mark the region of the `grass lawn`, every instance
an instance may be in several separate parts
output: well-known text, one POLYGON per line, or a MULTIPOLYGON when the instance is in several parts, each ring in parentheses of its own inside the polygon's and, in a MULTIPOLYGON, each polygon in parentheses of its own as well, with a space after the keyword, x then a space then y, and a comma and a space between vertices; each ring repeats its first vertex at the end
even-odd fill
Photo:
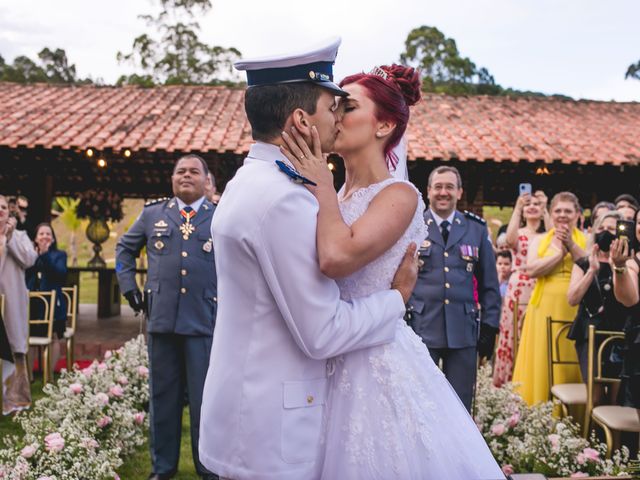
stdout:
MULTIPOLYGON (((122 480, 146 480, 151 470, 151 464, 148 443, 146 443, 132 455, 126 458, 125 462, 118 472, 122 480)), ((194 468, 191 451, 190 428, 189 412, 188 408, 185 408, 183 418, 183 424, 179 470, 178 474, 174 478, 177 480, 195 480, 199 479, 194 468)), ((13 421, 13 416, 4 416, 0 415, 0 439, 4 439, 9 435, 22 435, 22 431, 19 425, 13 421)), ((42 388, 42 378, 36 375, 36 379, 32 386, 32 393, 33 401, 43 397, 42 388)))
MULTIPOLYGON (((196 480, 200 478, 196 473, 193 463, 191 449, 190 430, 189 409, 185 408, 183 414, 179 470, 174 479, 177 480, 196 480)), ((146 480, 151 470, 151 463, 148 443, 147 443, 133 455, 125 459, 125 463, 119 470, 119 474, 122 480, 146 480)))

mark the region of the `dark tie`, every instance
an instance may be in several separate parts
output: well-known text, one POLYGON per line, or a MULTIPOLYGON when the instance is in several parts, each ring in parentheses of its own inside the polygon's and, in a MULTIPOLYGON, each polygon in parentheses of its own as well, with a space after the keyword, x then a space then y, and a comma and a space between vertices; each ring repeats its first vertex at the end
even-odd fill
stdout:
POLYGON ((442 237, 444 241, 445 246, 446 245, 448 240, 449 235, 449 231, 448 229, 451 223, 446 220, 445 220, 440 224, 442 237))

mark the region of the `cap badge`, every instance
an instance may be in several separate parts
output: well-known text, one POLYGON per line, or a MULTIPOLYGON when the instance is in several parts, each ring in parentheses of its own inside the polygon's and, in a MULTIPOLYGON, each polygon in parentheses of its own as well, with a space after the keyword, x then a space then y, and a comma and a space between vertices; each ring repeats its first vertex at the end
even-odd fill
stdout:
POLYGON ((309 76, 311 79, 315 79, 316 75, 314 71, 309 71, 309 76))

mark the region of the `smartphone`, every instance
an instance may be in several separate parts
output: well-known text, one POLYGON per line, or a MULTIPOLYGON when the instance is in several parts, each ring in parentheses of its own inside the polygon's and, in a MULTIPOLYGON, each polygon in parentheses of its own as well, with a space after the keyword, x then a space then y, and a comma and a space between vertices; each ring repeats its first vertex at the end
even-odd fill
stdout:
POLYGON ((519 186, 519 195, 521 196, 525 194, 527 194, 531 195, 532 191, 532 187, 530 183, 520 183, 519 186))
POLYGON ((633 221, 623 220, 617 220, 616 225, 616 238, 623 239, 630 241, 633 237, 635 224, 633 221))

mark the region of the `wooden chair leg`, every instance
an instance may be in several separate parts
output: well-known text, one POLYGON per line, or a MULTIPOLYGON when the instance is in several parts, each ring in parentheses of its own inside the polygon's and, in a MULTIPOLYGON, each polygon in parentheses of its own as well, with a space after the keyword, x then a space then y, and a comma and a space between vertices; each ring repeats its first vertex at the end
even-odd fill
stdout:
POLYGON ((48 345, 43 348, 43 363, 42 367, 43 375, 43 386, 47 384, 50 380, 49 376, 50 372, 50 349, 48 345))
POLYGON ((67 371, 71 371, 72 370, 73 360, 73 337, 71 337, 66 339, 66 363, 67 371))

